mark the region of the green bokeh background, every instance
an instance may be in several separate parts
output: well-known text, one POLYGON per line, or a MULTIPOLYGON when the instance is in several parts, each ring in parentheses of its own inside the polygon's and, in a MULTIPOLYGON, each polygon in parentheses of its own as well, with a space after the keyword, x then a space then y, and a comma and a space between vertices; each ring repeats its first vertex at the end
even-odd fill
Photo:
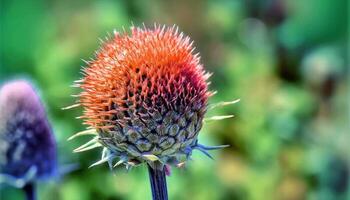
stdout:
MULTIPOLYGON (((99 46, 99 40, 115 29, 121 31, 123 26, 127 29, 131 24, 153 26, 154 22, 171 26, 175 24, 195 41, 196 50, 201 53, 201 60, 207 70, 214 73, 211 79, 211 89, 219 92, 211 99, 211 103, 241 98, 241 103, 209 111, 206 116, 234 114, 236 118, 204 124, 199 140, 208 145, 229 144, 229 148, 213 153, 215 160, 211 160, 196 151, 185 169, 174 169, 168 181, 170 199, 199 200, 230 199, 326 199, 350 199, 349 175, 350 171, 349 68, 347 48, 348 42, 348 0, 222 0, 134 1, 50 0, 0 0, 0 83, 17 78, 27 78, 36 85, 47 108, 58 144, 60 164, 79 163, 80 169, 59 180, 39 184, 39 200, 147 199, 151 197, 146 166, 142 166, 127 172, 123 168, 111 173, 106 165, 90 169, 87 167, 100 157, 99 149, 75 155, 71 151, 89 138, 81 138, 67 143, 68 136, 85 129, 80 120, 73 119, 81 114, 81 109, 64 111, 60 108, 73 104, 74 99, 69 95, 79 93, 78 89, 69 87, 73 81, 81 78, 80 70, 84 63, 81 59, 88 60, 99 46)), ((24 199, 22 191, 4 186, 0 191, 0 200, 24 199)))

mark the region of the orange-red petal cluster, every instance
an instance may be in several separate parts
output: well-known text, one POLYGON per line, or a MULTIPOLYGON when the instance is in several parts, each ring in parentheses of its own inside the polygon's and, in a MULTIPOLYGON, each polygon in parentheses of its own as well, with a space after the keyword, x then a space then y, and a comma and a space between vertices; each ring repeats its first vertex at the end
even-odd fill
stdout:
POLYGON ((82 117, 86 124, 98 129, 104 130, 105 129, 110 130, 116 127, 123 128, 124 125, 135 123, 135 120, 148 126, 147 121, 148 118, 156 118, 158 114, 160 118, 169 111, 176 113, 178 119, 189 113, 197 112, 201 119, 205 112, 209 93, 207 87, 207 80, 209 76, 204 70, 199 61, 198 54, 194 56, 192 43, 189 38, 180 33, 175 27, 169 28, 156 26, 152 29, 142 28, 131 28, 131 34, 115 32, 112 38, 103 43, 94 60, 88 62, 88 66, 83 71, 85 76, 80 83, 83 90, 80 95, 80 103, 84 108, 84 113, 82 117))

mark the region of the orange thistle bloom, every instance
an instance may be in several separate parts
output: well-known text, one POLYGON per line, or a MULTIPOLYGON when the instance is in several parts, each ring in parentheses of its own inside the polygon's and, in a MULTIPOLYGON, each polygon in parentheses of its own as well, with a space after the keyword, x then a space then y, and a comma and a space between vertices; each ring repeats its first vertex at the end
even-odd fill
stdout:
POLYGON ((110 131, 109 126, 119 125, 123 126, 133 122, 141 122, 135 119, 143 120, 143 115, 150 115, 163 114, 168 111, 178 111, 179 118, 183 115, 191 111, 194 107, 201 111, 199 115, 203 116, 209 94, 206 81, 209 75, 205 73, 197 55, 192 55, 193 48, 189 38, 177 33, 173 28, 161 29, 159 27, 154 30, 136 28, 132 28, 132 36, 115 33, 114 38, 106 42, 97 53, 96 60, 89 62, 89 67, 83 70, 86 74, 81 87, 85 91, 81 93, 81 103, 85 109, 83 117, 88 125, 95 127, 101 127, 108 126, 106 131, 110 131))
MULTIPOLYGON (((111 169, 123 163, 127 169, 138 164, 148 163, 153 200, 167 200, 166 178, 164 174, 170 174, 170 164, 181 168, 191 155, 193 149, 199 150, 211 158, 207 151, 226 147, 225 145, 209 147, 199 144, 197 137, 202 126, 206 109, 232 104, 238 101, 224 102, 208 107, 208 99, 213 93, 209 92, 207 81, 210 75, 203 70, 198 54, 193 54, 194 48, 191 41, 174 27, 170 28, 156 26, 152 29, 131 27, 131 34, 114 32, 113 36, 103 43, 94 60, 86 62, 88 66, 83 69, 84 78, 76 82, 75 86, 80 87, 83 91, 78 95, 79 99, 78 104, 66 108, 81 106, 85 109, 81 117, 90 129, 75 134, 71 138, 82 135, 92 134, 96 136, 91 140, 73 151, 78 152, 84 151, 98 147, 103 147, 102 158, 91 166, 93 166, 108 162, 111 169), (116 163, 112 163, 116 158, 120 159, 116 163)), ((230 117, 231 116, 214 116, 208 120, 218 120, 230 117)))
MULTIPOLYGON (((193 149, 198 149, 210 157, 206 150, 218 149, 225 146, 208 147, 197 143, 197 137, 203 123, 204 115, 207 109, 208 97, 212 95, 208 90, 207 80, 210 75, 205 72, 199 58, 198 54, 193 54, 194 49, 190 38, 178 32, 177 27, 168 28, 156 26, 152 29, 131 27, 131 34, 114 32, 113 36, 103 43, 94 60, 87 62, 87 67, 83 69, 84 78, 76 82, 76 85, 84 90, 79 94, 79 103, 70 107, 81 105, 84 109, 84 114, 80 117, 91 129, 77 133, 71 137, 88 134, 97 134, 91 141, 75 150, 77 152, 83 151, 102 146, 104 147, 101 160, 92 166, 108 161, 111 167, 114 158, 121 159, 114 165, 125 164, 127 168, 146 162, 153 168, 163 169, 165 163, 183 167, 184 162, 190 157, 193 149)), ((225 105, 233 102, 224 102, 225 105)))

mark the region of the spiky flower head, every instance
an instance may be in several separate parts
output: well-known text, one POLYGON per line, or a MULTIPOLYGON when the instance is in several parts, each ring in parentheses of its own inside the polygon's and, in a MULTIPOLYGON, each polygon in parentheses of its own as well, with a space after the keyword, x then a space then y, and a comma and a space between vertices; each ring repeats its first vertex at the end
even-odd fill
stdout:
POLYGON ((56 173, 56 145, 44 108, 32 86, 28 82, 19 80, 10 82, 2 86, 0 90, 0 182, 4 181, 19 187, 28 182, 40 179, 45 179, 52 176, 56 173))
POLYGON ((111 167, 114 158, 120 159, 115 165, 124 164, 128 167, 145 162, 155 167, 155 163, 181 165, 189 158, 193 149, 197 148, 205 153, 212 148, 198 144, 197 137, 203 123, 203 119, 207 109, 208 97, 212 94, 208 90, 208 85, 207 81, 209 74, 205 72, 199 58, 198 54, 193 54, 194 48, 190 39, 179 32, 176 27, 168 28, 156 26, 152 29, 131 27, 131 34, 114 32, 112 37, 103 42, 94 59, 87 62, 87 67, 83 69, 84 77, 76 83, 82 90, 78 104, 84 108, 83 118, 85 124, 91 128, 75 135, 93 134, 96 129, 97 136, 91 141, 75 150, 79 152, 101 146, 104 148, 101 160, 93 165, 108 161, 111 167))

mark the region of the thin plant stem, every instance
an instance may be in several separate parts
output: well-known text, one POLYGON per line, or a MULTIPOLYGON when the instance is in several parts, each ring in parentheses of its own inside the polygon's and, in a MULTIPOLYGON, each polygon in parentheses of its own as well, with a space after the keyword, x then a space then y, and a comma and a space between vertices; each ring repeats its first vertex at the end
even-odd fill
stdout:
POLYGON ((23 188, 27 200, 34 200, 38 199, 36 197, 36 192, 35 188, 36 188, 34 183, 27 183, 23 188))
POLYGON ((148 169, 151 187, 152 192, 152 196, 153 200, 168 200, 167 185, 166 180, 166 176, 164 167, 162 168, 156 167, 152 167, 149 165, 148 164, 148 169))

